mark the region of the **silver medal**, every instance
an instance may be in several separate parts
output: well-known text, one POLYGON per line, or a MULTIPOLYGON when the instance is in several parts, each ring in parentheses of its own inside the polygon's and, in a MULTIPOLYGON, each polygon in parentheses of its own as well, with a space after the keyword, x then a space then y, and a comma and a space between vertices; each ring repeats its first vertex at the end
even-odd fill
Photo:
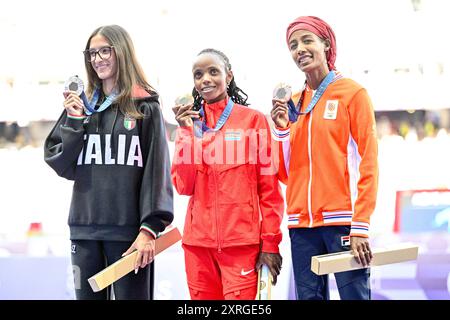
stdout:
POLYGON ((275 88, 273 92, 273 98, 276 99, 281 99, 288 100, 290 99, 292 95, 292 91, 290 86, 286 84, 282 83, 279 83, 275 88))
POLYGON ((77 76, 72 76, 65 82, 64 89, 67 93, 67 91, 72 91, 76 92, 77 95, 80 96, 84 90, 84 85, 82 80, 77 76))

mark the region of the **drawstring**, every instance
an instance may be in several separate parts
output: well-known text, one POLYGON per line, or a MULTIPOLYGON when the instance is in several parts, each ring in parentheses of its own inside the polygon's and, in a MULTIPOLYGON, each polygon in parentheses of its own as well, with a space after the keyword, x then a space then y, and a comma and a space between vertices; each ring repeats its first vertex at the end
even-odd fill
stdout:
POLYGON ((99 130, 99 125, 101 121, 102 116, 101 113, 97 113, 96 122, 97 120, 96 125, 96 131, 98 134, 99 130))
MULTIPOLYGON (((98 134, 99 130, 99 126, 101 119, 101 112, 95 112, 96 114, 97 115, 92 117, 95 118, 96 122, 96 131, 98 134)), ((97 103, 96 104, 94 108, 94 110, 98 110, 100 106, 100 104, 105 98, 103 94, 101 98, 101 99, 100 103, 97 103)), ((91 114, 93 115, 92 112, 91 114)))
POLYGON ((115 140, 113 137, 113 133, 114 129, 118 114, 118 107, 116 107, 115 110, 115 114, 111 129, 110 139, 110 143, 112 158, 114 159, 116 155, 116 150, 114 146, 115 146, 115 140))

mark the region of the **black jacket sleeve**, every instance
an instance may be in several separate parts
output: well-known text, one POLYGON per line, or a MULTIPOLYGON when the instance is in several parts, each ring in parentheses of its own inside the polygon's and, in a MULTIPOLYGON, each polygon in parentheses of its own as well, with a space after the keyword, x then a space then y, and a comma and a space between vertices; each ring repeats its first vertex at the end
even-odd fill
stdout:
POLYGON ((83 119, 75 119, 67 117, 67 112, 64 110, 46 139, 44 145, 44 161, 60 176, 70 180, 74 180, 76 166, 78 157, 83 147, 83 138, 84 134, 83 119))
POLYGON ((166 226, 172 222, 174 217, 173 210, 173 188, 171 180, 170 165, 170 159, 163 116, 158 102, 154 101, 147 104, 148 108, 144 112, 145 116, 149 117, 147 125, 142 127, 146 132, 142 134, 148 134, 149 142, 149 146, 148 155, 146 160, 140 194, 141 228, 148 230, 149 227, 156 235, 164 230, 166 226))

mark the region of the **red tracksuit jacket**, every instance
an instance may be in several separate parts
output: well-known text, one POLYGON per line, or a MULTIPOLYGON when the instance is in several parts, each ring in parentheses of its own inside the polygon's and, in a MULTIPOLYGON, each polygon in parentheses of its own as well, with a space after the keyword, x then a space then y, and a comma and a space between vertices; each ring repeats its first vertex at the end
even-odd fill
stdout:
MULTIPOLYGON (((282 238, 280 226, 284 209, 284 203, 271 156, 270 129, 264 114, 247 107, 235 104, 230 116, 223 127, 215 132, 206 132, 201 139, 194 135, 192 127, 181 127, 177 129, 176 146, 172 170, 172 179, 178 194, 191 196, 186 216, 183 237, 183 244, 221 249, 227 247, 262 243, 262 252, 279 253, 278 246, 282 238)), ((227 103, 228 98, 210 105, 205 104, 206 124, 211 128, 215 126, 227 103)))

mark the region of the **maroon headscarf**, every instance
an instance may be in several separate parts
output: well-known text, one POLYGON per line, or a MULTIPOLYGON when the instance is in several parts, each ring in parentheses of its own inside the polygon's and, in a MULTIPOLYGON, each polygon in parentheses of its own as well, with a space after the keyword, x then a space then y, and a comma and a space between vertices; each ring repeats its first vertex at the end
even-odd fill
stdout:
POLYGON ((323 39, 328 39, 330 43, 330 49, 326 53, 327 62, 330 70, 334 70, 336 69, 334 65, 336 58, 336 42, 335 35, 333 31, 329 25, 324 21, 317 17, 313 16, 301 16, 296 19, 291 23, 289 25, 286 32, 286 40, 289 47, 289 39, 292 34, 293 33, 298 30, 306 30, 311 32, 315 34, 319 37, 323 39))

